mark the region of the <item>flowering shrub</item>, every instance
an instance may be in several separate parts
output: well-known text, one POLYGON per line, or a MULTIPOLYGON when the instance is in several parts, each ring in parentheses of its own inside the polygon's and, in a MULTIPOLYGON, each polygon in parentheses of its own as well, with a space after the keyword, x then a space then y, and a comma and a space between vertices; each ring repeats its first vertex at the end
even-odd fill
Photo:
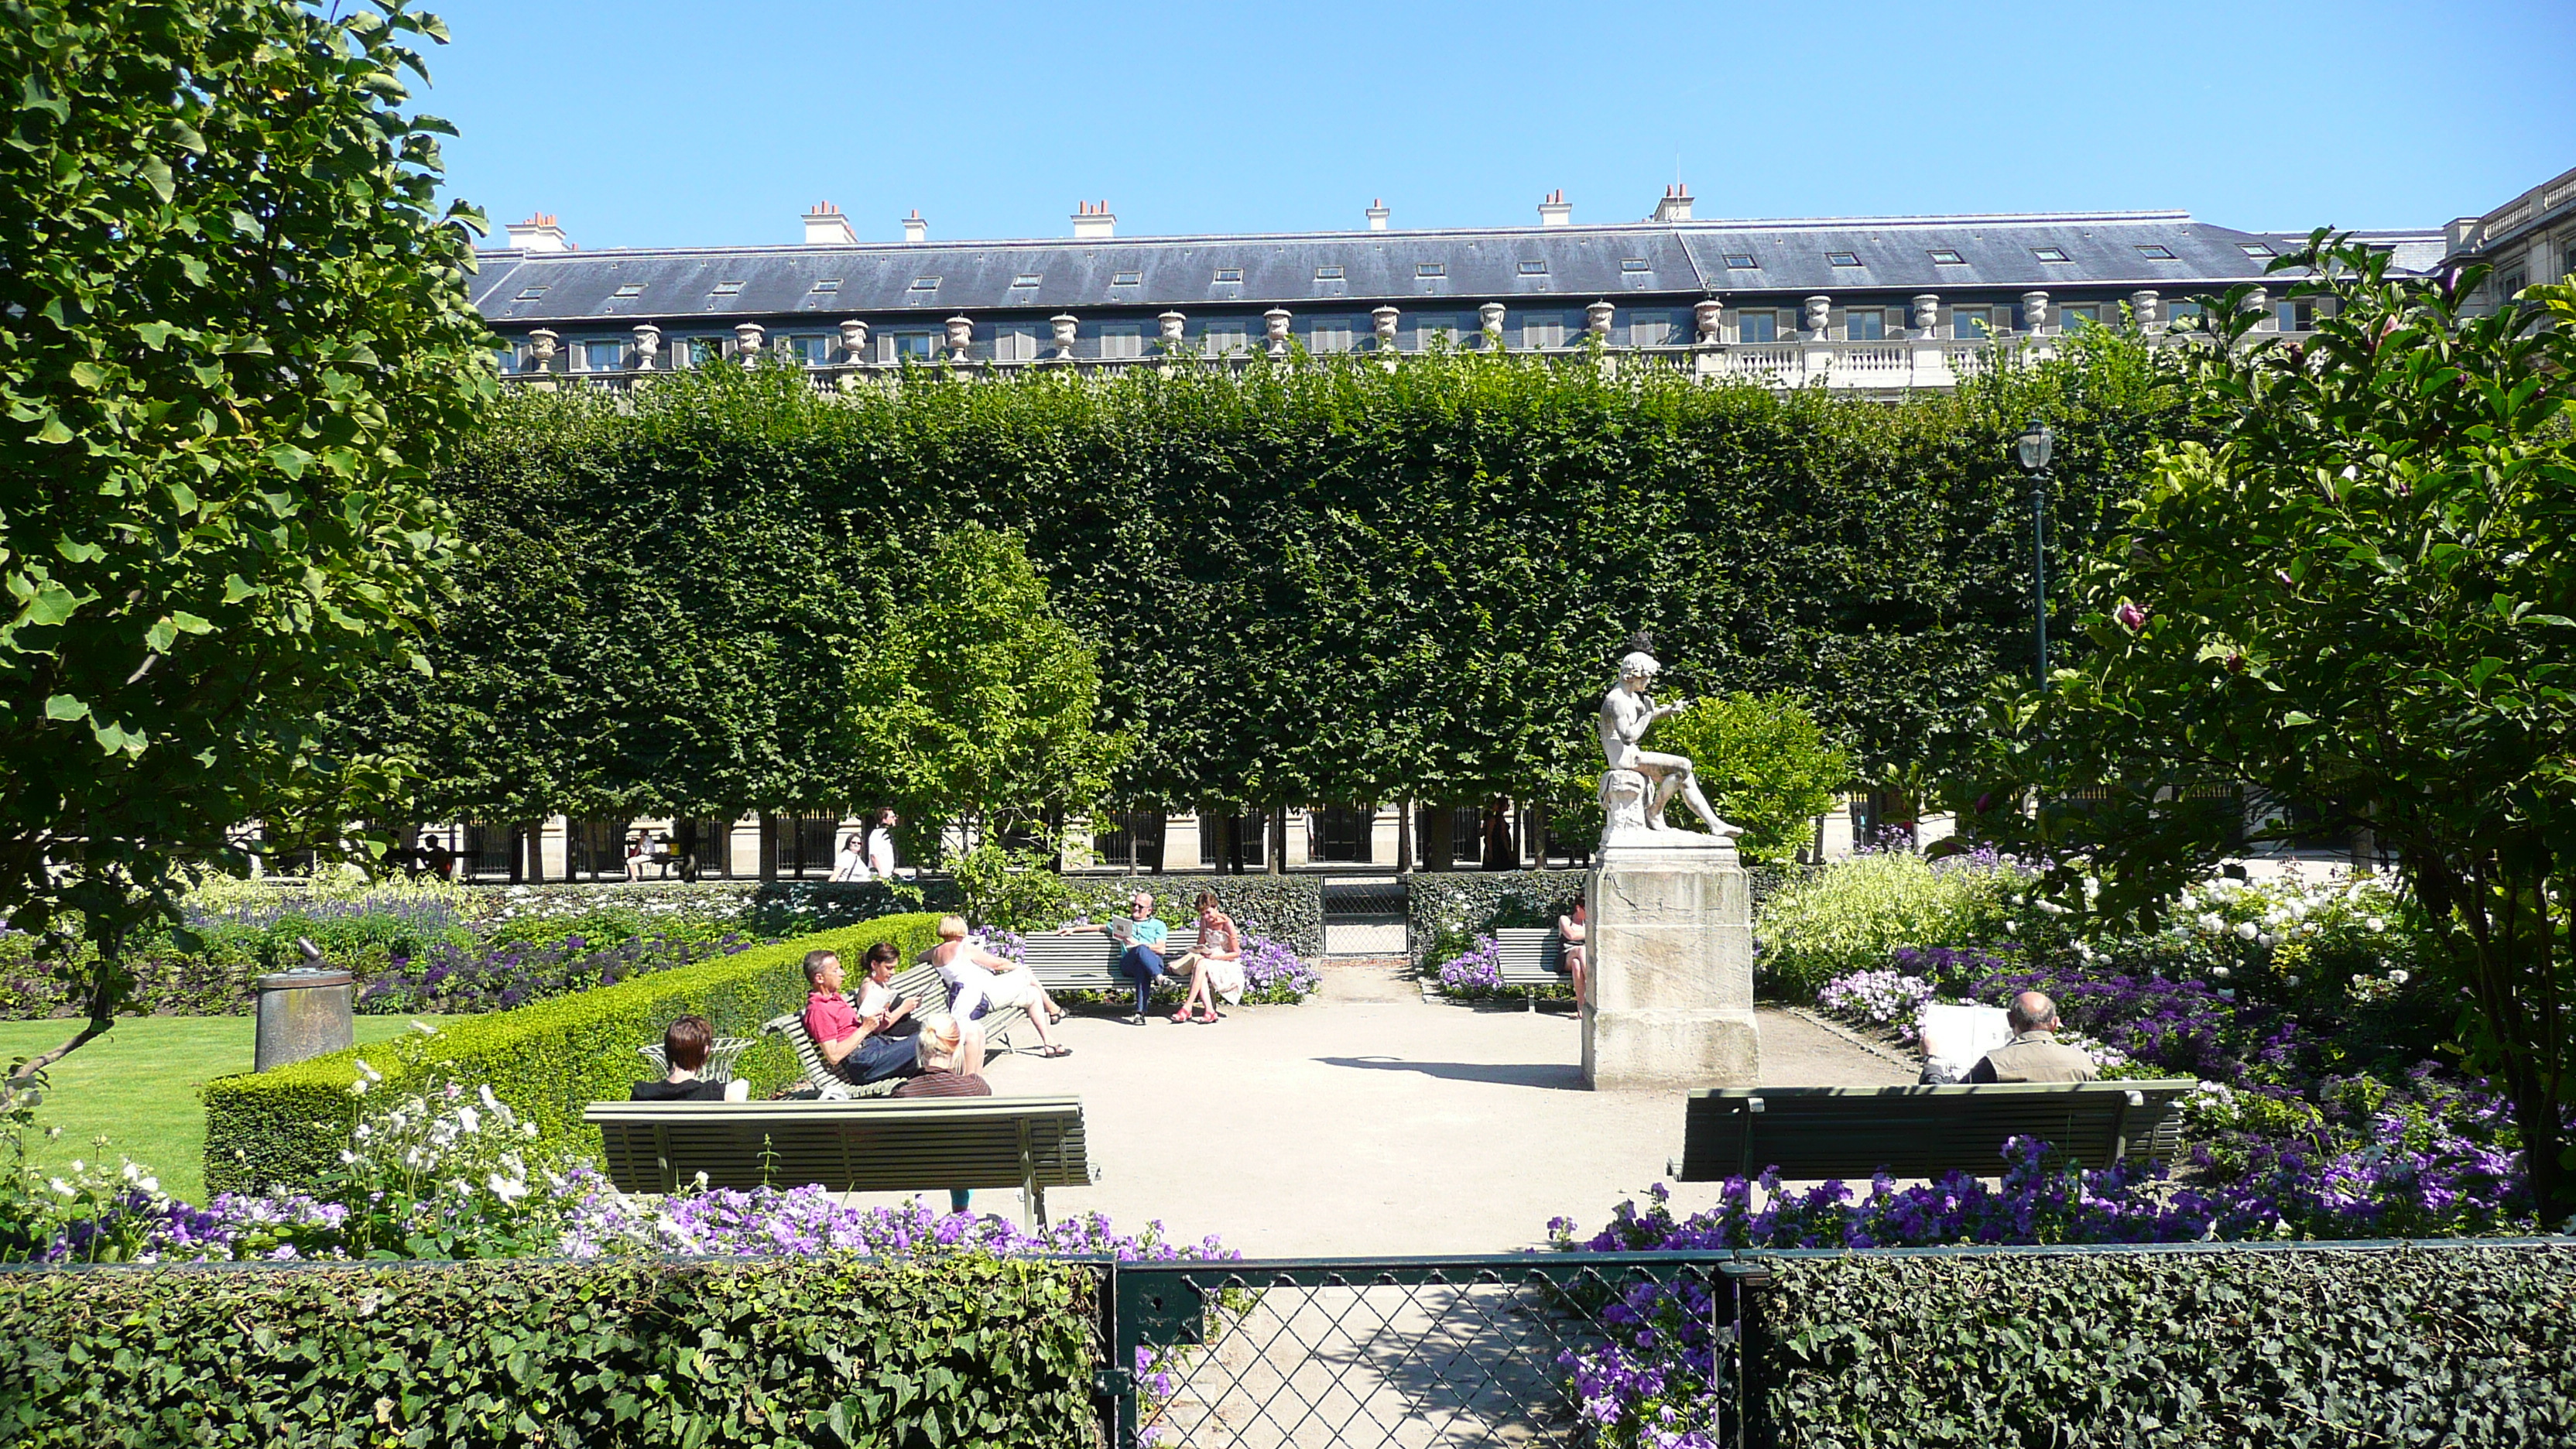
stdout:
POLYGON ((1247 934, 1243 941, 1244 1002, 1251 1003, 1296 1004, 1315 992, 1321 984, 1317 969, 1295 955, 1284 943, 1256 934, 1247 934))
POLYGON ((1480 934, 1474 937, 1471 948, 1440 965, 1437 972, 1444 994, 1470 999, 1495 995, 1502 990, 1498 950, 1492 936, 1480 934))
POLYGON ((1823 985, 1816 998, 1819 1006, 1875 1026, 1894 1028, 1905 1041, 1915 1039, 1917 1014, 1934 997, 1933 983, 1921 977, 1883 969, 1834 978, 1823 985))
POLYGON ((2019 862, 1987 852, 1963 854, 1934 862, 1904 850, 1865 853, 1784 883, 1765 900, 1755 922, 1761 953, 1756 967, 1770 990, 1792 999, 1809 999, 1829 980, 1885 967, 1899 948, 1954 947, 1997 938, 2007 915, 2008 897, 2025 887, 2032 873, 2019 862))

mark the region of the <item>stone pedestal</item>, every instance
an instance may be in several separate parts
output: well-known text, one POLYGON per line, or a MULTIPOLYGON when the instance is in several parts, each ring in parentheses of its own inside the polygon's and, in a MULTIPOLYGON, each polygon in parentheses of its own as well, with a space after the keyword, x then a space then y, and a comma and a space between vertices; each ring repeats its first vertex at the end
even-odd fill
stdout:
POLYGON ((1750 885, 1733 844, 1704 835, 1615 829, 1602 846, 1587 887, 1590 1000, 1582 1008, 1584 1078, 1588 1087, 1606 1090, 1667 1089, 1757 1085, 1759 1066, 1758 1031, 1753 1012, 1750 885))

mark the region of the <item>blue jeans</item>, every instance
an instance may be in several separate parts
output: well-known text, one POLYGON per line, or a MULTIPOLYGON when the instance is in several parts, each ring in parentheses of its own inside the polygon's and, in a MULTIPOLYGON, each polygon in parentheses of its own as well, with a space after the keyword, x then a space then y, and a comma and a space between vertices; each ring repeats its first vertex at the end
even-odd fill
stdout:
POLYGON ((1120 971, 1136 982, 1136 1015, 1148 1015, 1152 982, 1165 974, 1163 956, 1158 948, 1136 945, 1128 947, 1121 957, 1120 971))
POLYGON ((867 1085, 896 1076, 913 1074, 917 1069, 914 1040, 910 1037, 873 1035, 866 1038, 836 1065, 840 1075, 854 1085, 867 1085))

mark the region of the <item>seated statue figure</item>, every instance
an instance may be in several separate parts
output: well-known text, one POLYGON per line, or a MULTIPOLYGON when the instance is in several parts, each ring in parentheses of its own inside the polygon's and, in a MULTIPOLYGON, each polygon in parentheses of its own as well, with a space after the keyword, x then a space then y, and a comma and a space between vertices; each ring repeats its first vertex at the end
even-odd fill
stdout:
MULTIPOLYGON (((1692 763, 1687 757, 1642 749, 1640 741, 1655 721, 1687 708, 1683 699, 1657 707, 1645 693, 1662 666, 1643 650, 1628 653, 1620 662, 1621 681, 1606 694, 1599 711, 1600 738, 1610 772, 1634 772, 1655 788, 1650 802, 1644 802, 1644 825, 1648 830, 1674 833, 1665 818, 1666 805, 1677 792, 1717 839, 1731 839, 1742 834, 1741 828, 1724 821, 1713 810, 1698 784, 1692 763)), ((1604 835, 1616 832, 1625 822, 1614 807, 1604 835)), ((1615 792, 1611 777, 1604 775, 1605 807, 1615 792)))

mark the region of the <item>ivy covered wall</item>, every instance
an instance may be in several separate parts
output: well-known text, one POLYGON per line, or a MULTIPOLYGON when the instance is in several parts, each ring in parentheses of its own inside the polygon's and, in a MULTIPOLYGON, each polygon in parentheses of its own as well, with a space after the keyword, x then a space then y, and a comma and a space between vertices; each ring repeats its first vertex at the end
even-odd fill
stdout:
POLYGON ((1698 383, 1669 370, 1473 356, 1205 370, 960 381, 934 371, 840 397, 818 396, 795 369, 723 367, 665 378, 637 395, 515 392, 445 482, 473 551, 430 647, 436 677, 390 676, 346 714, 346 727, 420 759, 424 814, 712 813, 871 800, 869 762, 849 746, 853 669, 929 541, 969 520, 1023 535, 1060 611, 1102 649, 1104 726, 1134 731, 1119 795, 1169 805, 1560 794, 1594 755, 1591 714, 1628 636, 1652 628, 1674 692, 1792 688, 1876 770, 1885 763, 1941 765, 1969 727, 1970 703, 1996 671, 2028 667, 2030 518, 2009 439, 2035 413, 2057 431, 2057 543, 2080 550, 2151 439, 2179 425, 2151 352, 2108 333, 2068 342, 2066 357, 1900 404, 1698 383))

